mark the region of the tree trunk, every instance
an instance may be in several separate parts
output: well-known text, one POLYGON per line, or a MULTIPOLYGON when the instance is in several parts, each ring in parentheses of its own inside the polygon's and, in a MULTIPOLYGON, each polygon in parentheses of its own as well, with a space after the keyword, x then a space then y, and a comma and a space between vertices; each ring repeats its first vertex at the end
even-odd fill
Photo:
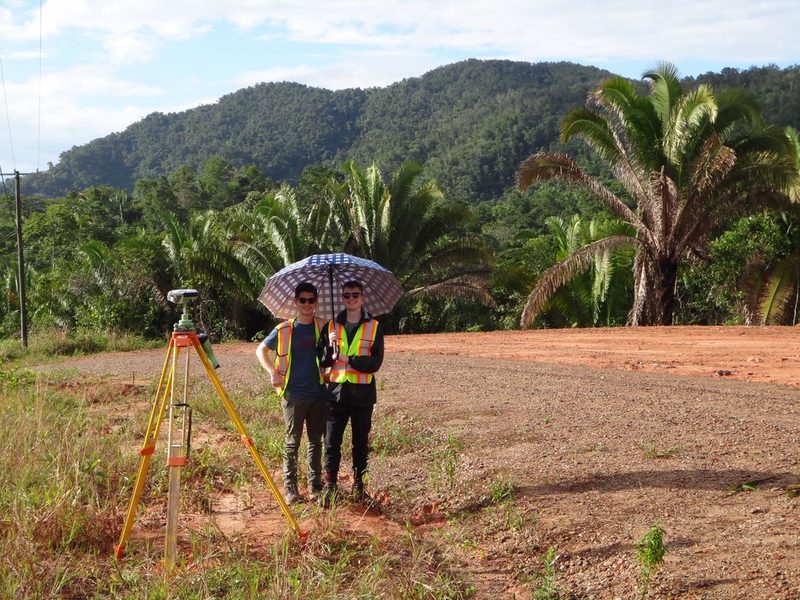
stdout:
POLYGON ((646 302, 650 304, 650 311, 646 310, 650 317, 647 325, 672 325, 675 300, 675 288, 677 272, 677 262, 671 258, 662 258, 655 261, 653 265, 654 269, 651 286, 651 295, 646 302))
POLYGON ((661 257, 654 260, 645 258, 646 262, 638 273, 639 280, 636 285, 636 296, 634 304, 634 308, 630 322, 634 326, 672 325, 675 300, 675 288, 678 263, 673 257, 661 257))

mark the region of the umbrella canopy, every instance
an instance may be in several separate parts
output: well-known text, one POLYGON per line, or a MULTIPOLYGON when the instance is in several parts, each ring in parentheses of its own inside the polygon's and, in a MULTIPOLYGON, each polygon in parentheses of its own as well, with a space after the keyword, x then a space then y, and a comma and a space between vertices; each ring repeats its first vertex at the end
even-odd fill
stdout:
POLYGON ((341 287, 346 281, 357 280, 364 286, 365 307, 373 316, 388 313, 403 294, 403 290, 395 276, 390 271, 373 261, 343 253, 313 255, 286 266, 268 279, 257 299, 277 318, 290 318, 296 315, 296 308, 293 301, 295 287, 300 283, 306 281, 315 285, 319 294, 316 316, 329 320, 335 317, 344 307, 340 295, 341 287))

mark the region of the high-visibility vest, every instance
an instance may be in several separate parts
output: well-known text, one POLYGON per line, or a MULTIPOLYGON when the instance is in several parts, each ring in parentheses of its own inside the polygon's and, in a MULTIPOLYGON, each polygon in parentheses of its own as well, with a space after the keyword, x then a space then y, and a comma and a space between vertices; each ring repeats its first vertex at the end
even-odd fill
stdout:
MULTIPOLYGON (((274 365, 277 372, 284 376, 283 385, 277 389, 279 396, 283 396, 288 385, 291 368, 291 339, 296 319, 290 319, 276 326, 278 331, 276 349, 275 347, 276 356, 274 361, 274 365)), ((315 341, 319 340, 321 330, 324 326, 324 322, 322 319, 314 318, 315 334, 315 341)), ((320 384, 324 383, 322 372, 320 371, 320 384)), ((319 357, 316 357, 317 366, 319 370, 319 357)))
MULTIPOLYGON (((372 318, 361 324, 357 329, 352 341, 348 341, 346 328, 340 323, 331 321, 329 325, 329 335, 333 333, 335 326, 339 345, 339 355, 356 356, 369 356, 377 334, 378 322, 372 318)), ((373 379, 373 373, 363 373, 353 368, 349 363, 346 365, 335 362, 329 372, 329 381, 336 383, 350 382, 356 384, 370 384, 373 379)))

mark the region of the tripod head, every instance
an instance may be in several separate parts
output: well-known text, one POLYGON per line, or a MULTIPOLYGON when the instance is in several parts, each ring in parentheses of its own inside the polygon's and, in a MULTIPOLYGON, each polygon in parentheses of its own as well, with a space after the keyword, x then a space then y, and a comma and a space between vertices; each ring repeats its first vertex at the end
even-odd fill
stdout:
POLYGON ((194 325, 189 316, 188 307, 189 303, 195 300, 199 297, 199 292, 194 289, 175 289, 168 292, 167 296, 167 300, 172 303, 184 307, 180 321, 174 325, 174 331, 194 331, 194 325))

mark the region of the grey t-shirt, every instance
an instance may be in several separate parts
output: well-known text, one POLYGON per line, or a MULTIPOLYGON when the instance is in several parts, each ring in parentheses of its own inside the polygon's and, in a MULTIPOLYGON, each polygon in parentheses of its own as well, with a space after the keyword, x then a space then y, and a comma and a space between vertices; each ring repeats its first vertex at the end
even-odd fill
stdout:
MULTIPOLYGON (((319 369, 317 363, 315 327, 314 323, 304 324, 295 320, 291 340, 291 362, 288 385, 285 392, 292 397, 307 399, 322 399, 324 395, 324 389, 320 381, 319 369)), ((277 345, 277 327, 265 338, 264 343, 267 347, 274 351, 277 345)))

